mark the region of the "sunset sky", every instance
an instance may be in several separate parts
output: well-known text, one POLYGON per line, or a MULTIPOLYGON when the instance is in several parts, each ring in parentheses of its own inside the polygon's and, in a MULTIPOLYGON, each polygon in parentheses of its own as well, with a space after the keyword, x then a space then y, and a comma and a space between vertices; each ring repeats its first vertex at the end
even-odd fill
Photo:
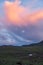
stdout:
POLYGON ((43 0, 0 0, 0 45, 6 44, 17 45, 30 44, 28 43, 38 42, 42 40, 43 40, 43 0))

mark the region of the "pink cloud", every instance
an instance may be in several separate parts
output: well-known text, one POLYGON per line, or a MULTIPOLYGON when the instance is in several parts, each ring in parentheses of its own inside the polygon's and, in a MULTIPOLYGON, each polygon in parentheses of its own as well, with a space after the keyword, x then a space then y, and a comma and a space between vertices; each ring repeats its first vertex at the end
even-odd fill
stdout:
POLYGON ((32 22, 36 22, 42 19, 43 19, 43 10, 38 10, 34 12, 30 14, 29 13, 26 17, 26 20, 32 22))
POLYGON ((6 20, 8 20, 9 23, 13 23, 15 25, 21 25, 19 26, 24 25, 31 23, 33 23, 31 24, 35 23, 40 20, 43 19, 43 8, 42 10, 38 10, 34 12, 30 13, 27 13, 27 10, 29 10, 25 7, 21 5, 21 1, 20 0, 16 0, 13 2, 6 1, 4 4, 6 5, 4 6, 5 10, 6 20))

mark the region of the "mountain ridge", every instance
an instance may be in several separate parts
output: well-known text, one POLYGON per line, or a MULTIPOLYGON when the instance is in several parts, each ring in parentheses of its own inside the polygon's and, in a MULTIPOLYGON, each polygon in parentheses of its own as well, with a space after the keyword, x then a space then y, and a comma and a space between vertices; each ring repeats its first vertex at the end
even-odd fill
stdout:
POLYGON ((28 44, 19 46, 20 45, 0 45, 0 47, 3 46, 7 47, 7 46, 11 47, 9 46, 14 47, 20 47, 24 46, 22 47, 34 46, 43 46, 43 41, 40 41, 40 42, 28 44))
POLYGON ((41 42, 34 43, 27 45, 21 45, 24 46, 42 46, 43 45, 43 41, 39 41, 41 42))

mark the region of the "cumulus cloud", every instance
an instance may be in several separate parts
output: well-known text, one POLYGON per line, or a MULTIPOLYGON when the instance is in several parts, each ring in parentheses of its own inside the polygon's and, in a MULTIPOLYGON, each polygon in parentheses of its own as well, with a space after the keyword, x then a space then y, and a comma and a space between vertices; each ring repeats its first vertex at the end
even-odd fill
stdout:
POLYGON ((14 1, 16 2, 12 2, 6 1, 5 4, 5 8, 6 18, 12 23, 16 24, 16 25, 24 23, 20 21, 23 21, 23 18, 21 18, 25 16, 22 14, 25 14, 26 10, 26 8, 20 5, 22 3, 18 0, 14 1))
MULTIPOLYGON (((42 10, 38 10, 34 12, 30 13, 31 12, 27 12, 28 8, 21 5, 21 1, 19 0, 15 0, 14 2, 7 1, 6 0, 4 4, 5 6, 4 5, 5 9, 6 20, 7 20, 11 23, 15 25, 25 25, 31 23, 33 23, 34 21, 34 23, 42 19, 43 19, 43 8, 42 10)), ((29 11, 30 11, 30 10, 29 9, 29 11)))

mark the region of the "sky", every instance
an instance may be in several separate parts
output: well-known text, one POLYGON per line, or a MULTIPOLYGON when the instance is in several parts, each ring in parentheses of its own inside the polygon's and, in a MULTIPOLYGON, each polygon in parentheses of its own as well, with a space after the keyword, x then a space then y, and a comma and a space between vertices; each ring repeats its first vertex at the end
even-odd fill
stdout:
POLYGON ((0 0, 0 45, 4 45, 5 44, 10 45, 8 44, 14 45, 18 45, 29 44, 34 42, 38 42, 42 40, 43 40, 43 0, 0 0))

